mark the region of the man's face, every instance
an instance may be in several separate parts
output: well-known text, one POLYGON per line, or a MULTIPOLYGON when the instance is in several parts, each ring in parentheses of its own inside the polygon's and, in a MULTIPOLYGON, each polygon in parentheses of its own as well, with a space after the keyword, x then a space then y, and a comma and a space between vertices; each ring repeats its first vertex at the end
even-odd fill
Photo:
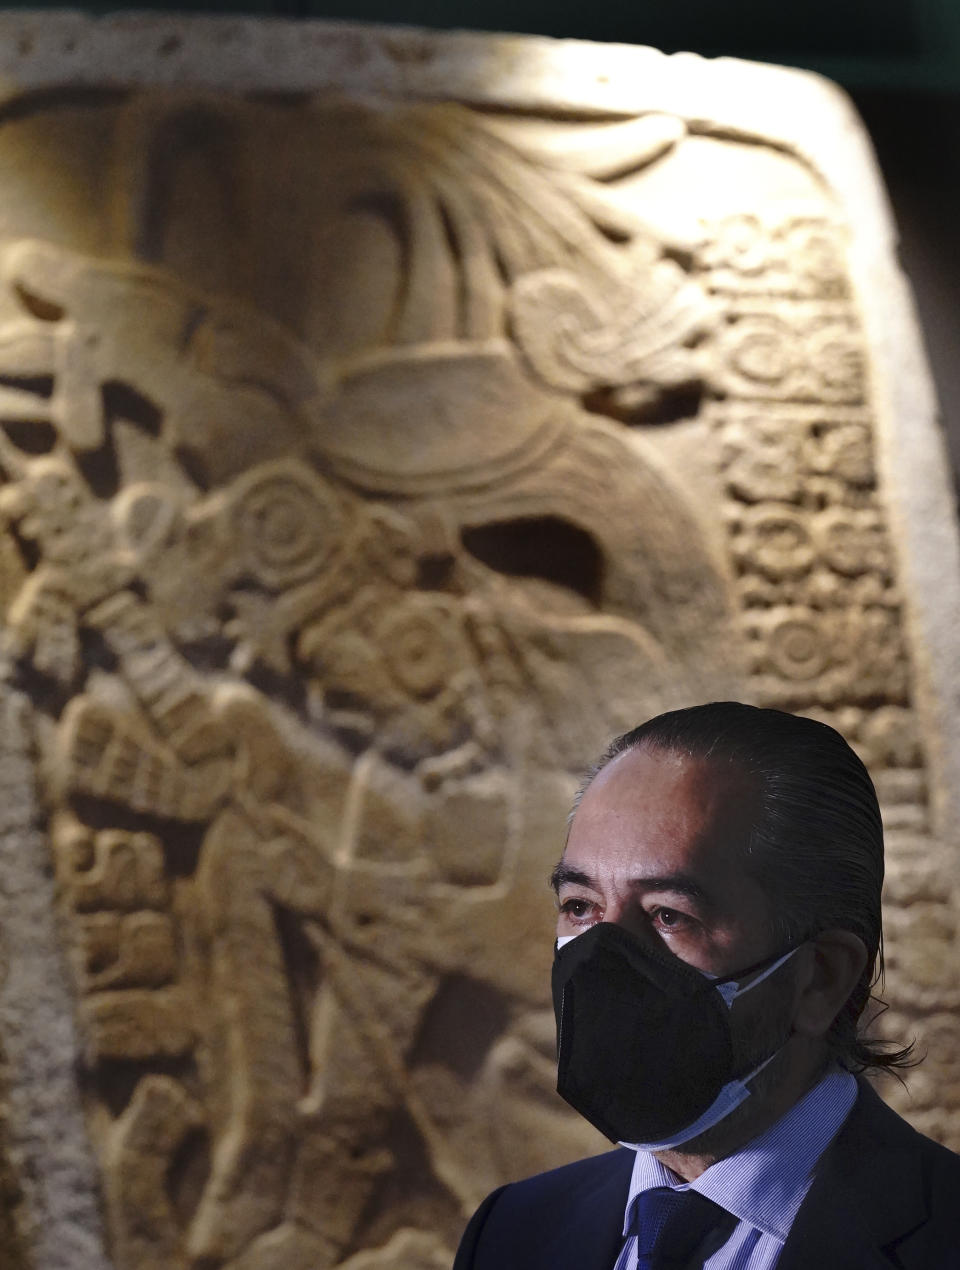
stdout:
POLYGON ((559 906, 557 936, 576 935, 600 921, 619 923, 640 938, 665 948, 696 968, 719 976, 735 972, 780 951, 774 942, 771 903, 746 866, 753 797, 750 780, 732 765, 643 748, 627 751, 605 767, 588 788, 575 815, 564 855, 554 874, 559 906))

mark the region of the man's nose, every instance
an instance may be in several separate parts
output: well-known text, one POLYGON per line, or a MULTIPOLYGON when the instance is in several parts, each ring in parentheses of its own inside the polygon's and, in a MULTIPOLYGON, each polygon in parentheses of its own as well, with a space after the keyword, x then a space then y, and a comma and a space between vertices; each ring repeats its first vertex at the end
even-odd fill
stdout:
POLYGON ((656 944, 660 942, 659 938, 651 928, 649 920, 640 904, 634 899, 628 897, 621 900, 608 901, 602 920, 622 927, 642 942, 656 944))

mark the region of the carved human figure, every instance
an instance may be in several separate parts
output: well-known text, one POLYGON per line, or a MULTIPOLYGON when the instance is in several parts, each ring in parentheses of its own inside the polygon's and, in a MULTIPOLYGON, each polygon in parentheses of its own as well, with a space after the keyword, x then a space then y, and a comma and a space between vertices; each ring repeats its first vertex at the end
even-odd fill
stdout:
MULTIPOLYGON (((815 308, 845 302, 832 238, 809 218, 777 231, 737 221, 694 243, 653 233, 618 187, 673 155, 687 127, 666 115, 569 125, 442 104, 317 103, 305 123, 279 106, 148 96, 115 110, 116 141, 133 171, 125 248, 109 261, 38 241, 7 244, 0 343, 0 510, 8 530, 0 558, 16 672, 35 694, 54 852, 74 933, 92 1112, 118 1264, 161 1270, 289 1267, 433 1265, 439 1244, 402 1230, 404 1197, 396 1185, 406 1125, 450 1229, 488 1187, 499 1127, 466 1125, 488 1096, 513 1100, 519 1140, 571 1132, 529 1095, 549 1042, 524 899, 547 871, 571 781, 602 738, 676 703, 735 692, 748 669, 763 693, 812 693, 826 709, 848 700, 854 671, 838 652, 866 630, 898 652, 892 571, 876 506, 856 330, 849 314, 815 308), (257 227, 286 164, 306 174, 294 209, 315 290, 258 281, 259 250, 184 212, 182 181, 229 182, 257 227), (725 511, 710 512, 645 431, 694 420, 717 437, 725 511), (479 1002, 476 1065, 464 1076, 436 1038, 456 997, 479 1002), (753 312, 800 285, 809 313, 753 312), (801 236, 820 263, 798 283, 791 263, 801 236), (119 1106, 103 1088, 118 1065, 127 1075, 119 1106), (816 624, 838 632, 825 654, 808 639, 816 624)), ((906 712, 906 671, 893 669, 887 687, 906 712)))

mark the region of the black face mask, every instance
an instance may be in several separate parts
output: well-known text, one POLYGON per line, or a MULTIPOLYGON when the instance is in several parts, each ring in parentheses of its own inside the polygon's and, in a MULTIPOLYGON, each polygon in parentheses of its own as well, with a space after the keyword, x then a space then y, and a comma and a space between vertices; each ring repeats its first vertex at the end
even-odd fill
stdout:
POLYGON ((552 981, 558 1040, 558 1092, 575 1109, 611 1140, 665 1148, 690 1140, 726 1116, 749 1095, 744 1087, 760 1067, 740 1081, 732 1080, 734 1057, 728 1010, 733 999, 761 981, 739 990, 736 981, 765 967, 770 974, 795 948, 721 979, 711 979, 678 958, 649 948, 616 923, 598 923, 555 952, 552 981))

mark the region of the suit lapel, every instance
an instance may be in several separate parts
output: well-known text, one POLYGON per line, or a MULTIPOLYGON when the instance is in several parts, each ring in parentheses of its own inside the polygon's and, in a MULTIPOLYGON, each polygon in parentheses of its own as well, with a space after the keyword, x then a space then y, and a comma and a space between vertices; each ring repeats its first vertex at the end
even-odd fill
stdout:
POLYGON ((812 1186, 798 1214, 777 1265, 777 1270, 846 1270, 853 1265, 859 1270, 890 1270, 899 1264, 889 1253, 895 1243, 928 1219, 928 1208, 924 1197, 921 1154, 895 1117, 871 1089, 862 1082, 857 1102, 846 1124, 822 1158, 812 1186))
POLYGON ((542 1231, 543 1267, 553 1270, 612 1270, 623 1242, 622 1229, 634 1160, 633 1151, 622 1149, 613 1156, 610 1171, 582 1190, 550 1230, 542 1231))
MULTIPOLYGON (((776 1267, 782 1270, 894 1270, 899 1264, 892 1250, 898 1242, 928 1220, 929 1212, 924 1192, 922 1156, 913 1134, 864 1082, 847 1123, 822 1158, 813 1184, 799 1211, 776 1267)), ((562 1214, 539 1234, 536 1264, 546 1270, 612 1270, 622 1245, 622 1227, 634 1157, 629 1150, 611 1153, 610 1165, 579 1189, 562 1214)))

